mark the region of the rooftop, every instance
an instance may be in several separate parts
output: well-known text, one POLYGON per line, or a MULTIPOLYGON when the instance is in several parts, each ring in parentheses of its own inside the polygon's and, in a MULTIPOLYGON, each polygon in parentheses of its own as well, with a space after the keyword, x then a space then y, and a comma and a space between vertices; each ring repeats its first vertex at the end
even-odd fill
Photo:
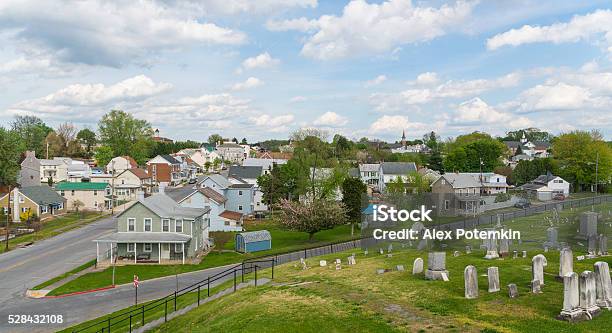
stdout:
POLYGON ((87 191, 102 191, 109 187, 109 184, 104 182, 60 182, 55 185, 55 189, 59 191, 61 190, 66 191, 66 190, 87 191))

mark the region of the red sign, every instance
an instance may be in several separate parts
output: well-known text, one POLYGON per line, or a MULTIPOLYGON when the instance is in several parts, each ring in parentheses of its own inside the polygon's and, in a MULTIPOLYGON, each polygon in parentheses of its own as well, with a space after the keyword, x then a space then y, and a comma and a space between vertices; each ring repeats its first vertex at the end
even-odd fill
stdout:
POLYGON ((133 281, 134 287, 136 287, 137 288, 139 284, 139 280, 137 275, 134 275, 134 277, 133 281))

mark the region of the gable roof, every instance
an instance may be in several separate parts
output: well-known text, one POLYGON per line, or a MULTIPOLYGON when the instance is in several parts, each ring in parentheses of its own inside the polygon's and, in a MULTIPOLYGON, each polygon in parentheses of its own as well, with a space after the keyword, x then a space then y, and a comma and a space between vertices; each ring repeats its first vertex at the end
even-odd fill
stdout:
POLYGON ((210 208, 203 209, 199 208, 189 208, 180 206, 180 205, 167 195, 163 193, 157 193, 144 199, 139 200, 136 204, 131 206, 119 214, 117 215, 120 216, 129 211, 138 204, 142 204, 147 208, 160 217, 171 218, 181 218, 194 219, 203 215, 210 211, 210 208))
POLYGON ((40 186, 35 186, 23 187, 19 189, 20 192, 31 200, 35 202, 40 205, 59 204, 64 203, 66 199, 58 194, 58 193, 48 186, 44 185, 40 186))
POLYGON ((381 165, 383 173, 387 175, 406 175, 410 172, 418 171, 414 162, 382 162, 381 165))
POLYGON ((216 191, 208 187, 204 187, 199 189, 198 190, 198 191, 208 198, 220 204, 221 204, 227 201, 227 199, 222 195, 216 191))
POLYGON ((517 148, 522 144, 518 141, 503 141, 504 144, 509 148, 517 148))
POLYGON ((454 188, 480 187, 481 185, 472 175, 464 173, 447 173, 438 178, 440 179, 444 178, 454 188))
POLYGON ((375 164, 359 164, 358 169, 362 172, 377 172, 380 166, 381 165, 377 163, 375 164))
POLYGON ((102 182, 61 182, 57 183, 55 187, 56 191, 66 190, 71 191, 69 190, 84 191, 102 191, 106 189, 106 188, 110 186, 108 183, 102 182))
POLYGON ((167 161, 172 164, 180 164, 181 162, 177 160, 177 159, 172 156, 168 154, 164 154, 162 155, 158 155, 167 161))
POLYGON ((252 184, 244 183, 240 184, 232 184, 228 187, 231 188, 251 188, 255 185, 252 184))
POLYGON ((173 188, 166 188, 164 191, 165 194, 178 203, 179 203, 196 192, 197 192, 197 189, 192 186, 183 186, 185 187, 173 188))
POLYGON ((138 178, 143 179, 151 178, 151 177, 146 171, 146 170, 139 168, 134 168, 126 170, 132 173, 138 177, 138 178))
POLYGON ((236 221, 240 221, 243 215, 242 213, 226 210, 219 214, 220 218, 221 217, 232 220, 236 221))
POLYGON ((257 230, 259 231, 243 232, 238 234, 242 236, 245 243, 256 242, 258 241, 271 240, 271 235, 269 231, 265 230, 257 230))
POLYGON ((538 176, 537 178, 532 181, 532 183, 547 184, 554 179, 558 177, 559 176, 554 176, 552 173, 548 172, 547 174, 538 176))
POLYGON ((262 166, 249 166, 231 165, 229 169, 228 176, 236 176, 243 179, 255 179, 262 175, 263 170, 262 166))
POLYGON ((231 182, 226 178, 219 174, 212 174, 204 178, 200 184, 210 178, 213 181, 223 188, 226 188, 230 186, 231 184, 231 182))
POLYGON ((132 156, 124 155, 126 156, 120 156, 125 159, 126 159, 131 167, 132 168, 137 168, 138 166, 138 165, 134 158, 130 157, 132 156))

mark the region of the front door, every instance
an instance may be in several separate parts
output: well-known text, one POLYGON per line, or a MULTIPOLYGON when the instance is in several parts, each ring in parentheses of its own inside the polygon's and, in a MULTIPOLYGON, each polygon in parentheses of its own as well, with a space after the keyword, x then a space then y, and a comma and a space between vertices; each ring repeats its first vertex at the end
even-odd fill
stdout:
POLYGON ((166 243, 162 243, 164 244, 161 244, 161 259, 170 259, 170 244, 166 243))

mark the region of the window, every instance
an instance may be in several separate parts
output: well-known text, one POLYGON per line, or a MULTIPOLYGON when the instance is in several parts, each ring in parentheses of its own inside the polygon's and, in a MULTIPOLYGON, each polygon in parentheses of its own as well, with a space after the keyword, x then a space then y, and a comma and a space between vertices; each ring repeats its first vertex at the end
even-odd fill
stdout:
POLYGON ((447 210, 449 209, 449 200, 445 200, 444 203, 444 209, 447 210))
POLYGON ((152 244, 150 243, 144 243, 144 252, 152 252, 152 244))
POLYGON ((24 202, 24 197, 20 195, 19 198, 19 203, 24 203, 25 201, 24 202))
POLYGON ((165 232, 169 232, 169 230, 170 220, 168 219, 163 219, 162 222, 162 231, 165 232))
POLYGON ((143 228, 145 232, 151 232, 152 230, 152 219, 150 218, 145 218, 144 221, 144 228, 143 228))
POLYGON ((75 191, 73 190, 71 190, 71 195, 74 196, 75 195, 75 191))
POLYGON ((94 190, 93 193, 94 196, 97 196, 97 190, 94 190))
POLYGON ((64 208, 64 204, 62 203, 61 202, 58 206, 59 211, 60 210, 64 208))
POLYGON ((243 195, 243 191, 239 191, 238 194, 239 192, 239 196, 243 195))
POLYGON ((127 246, 127 252, 135 252, 135 248, 134 245, 136 244, 132 243, 128 243, 127 246))
MULTIPOLYGON (((5 215, 8 214, 8 207, 3 207, 3 211, 5 215)), ((41 209, 42 211, 42 206, 41 209)))
POLYGON ((183 247, 182 243, 175 243, 175 250, 174 252, 178 253, 182 253, 182 245, 183 247))
POLYGON ((29 209, 26 207, 22 207, 21 209, 22 213, 26 213, 29 209))
POLYGON ((243 207, 244 206, 240 205, 238 206, 238 210, 242 211, 243 207))
POLYGON ((42 214, 46 214, 48 211, 48 207, 44 205, 40 206, 41 215, 42 214))
POLYGON ((224 221, 224 225, 229 226, 230 225, 230 221, 226 221, 228 220, 224 221))
POLYGON ((441 182, 442 185, 445 185, 446 183, 445 179, 442 179, 441 182))
POLYGON ((183 221, 181 220, 176 220, 175 223, 175 232, 183 232, 183 221))
POLYGON ((65 196, 65 191, 63 190, 60 191, 61 196, 65 196))
POLYGON ((127 231, 135 231, 135 218, 128 218, 127 221, 127 231))

